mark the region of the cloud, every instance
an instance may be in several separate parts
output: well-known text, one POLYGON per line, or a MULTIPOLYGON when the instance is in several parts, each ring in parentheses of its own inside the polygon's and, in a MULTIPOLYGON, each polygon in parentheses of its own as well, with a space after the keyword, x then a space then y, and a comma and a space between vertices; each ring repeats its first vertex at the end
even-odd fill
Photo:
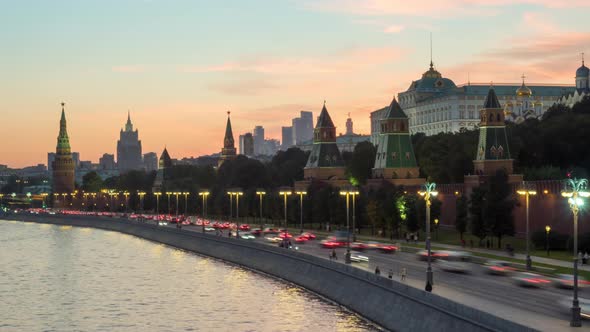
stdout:
POLYGON ((407 52, 398 48, 388 47, 382 47, 378 48, 367 48, 350 50, 326 56, 304 57, 261 57, 254 60, 246 59, 234 62, 230 62, 208 66, 181 66, 178 71, 188 73, 242 72, 249 72, 265 74, 296 75, 319 74, 349 72, 390 62, 401 59, 399 58, 407 52))
POLYGON ((144 65, 120 65, 118 66, 114 66, 111 68, 113 72, 124 73, 142 73, 147 71, 147 67, 144 65))
POLYGON ((269 90, 277 88, 277 85, 268 81, 264 79, 231 79, 227 82, 220 82, 212 84, 209 87, 211 90, 231 95, 258 95, 269 90))
POLYGON ((445 18, 461 16, 492 16, 498 14, 498 10, 506 6, 511 6, 521 4, 557 9, 570 8, 590 7, 590 3, 585 0, 559 1, 560 0, 429 0, 410 2, 403 0, 310 0, 303 3, 303 7, 310 10, 345 13, 355 15, 379 16, 398 15, 425 17, 445 18))

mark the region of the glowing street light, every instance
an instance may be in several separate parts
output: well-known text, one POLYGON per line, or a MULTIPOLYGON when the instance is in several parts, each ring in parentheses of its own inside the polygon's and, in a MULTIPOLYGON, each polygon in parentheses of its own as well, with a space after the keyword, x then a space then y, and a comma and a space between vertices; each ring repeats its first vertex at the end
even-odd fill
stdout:
POLYGON ((162 192, 154 192, 153 194, 156 198, 156 222, 158 222, 160 218, 159 215, 159 198, 162 194, 162 192))
POLYGON ((436 190, 436 185, 433 181, 432 183, 426 182, 424 185, 424 189, 417 193, 424 198, 426 203, 426 236, 427 258, 427 274, 425 290, 431 293, 433 284, 433 274, 431 264, 431 246, 430 223, 430 217, 431 197, 435 197, 438 193, 436 190))
POLYGON ((143 214, 143 201, 144 197, 146 194, 147 193, 143 191, 139 191, 137 192, 140 199, 140 213, 143 214))
POLYGON ((530 255, 530 242, 529 219, 529 204, 530 196, 537 194, 536 190, 529 187, 526 182, 523 181, 522 188, 517 191, 518 195, 525 196, 526 214, 526 269, 531 270, 532 265, 532 261, 530 255))
POLYGON ((285 225, 284 236, 285 234, 283 241, 284 248, 287 248, 288 235, 287 212, 287 197, 292 194, 292 192, 290 188, 286 188, 286 189, 280 191, 279 194, 280 195, 284 197, 284 221, 285 225))
POLYGON ((191 194, 188 192, 183 192, 182 195, 183 195, 185 200, 185 205, 184 214, 186 217, 187 213, 187 208, 188 196, 191 194))
POLYGON ((303 196, 308 194, 307 193, 306 191, 297 191, 296 194, 299 195, 300 201, 300 234, 304 233, 303 232, 303 196))
POLYGON ((210 194, 210 192, 205 190, 206 191, 200 191, 198 195, 202 197, 202 209, 203 213, 202 230, 203 234, 205 231, 205 219, 207 215, 207 199, 210 194))
POLYGON ((263 196, 267 193, 263 190, 259 190, 255 192, 258 195, 259 199, 259 205, 260 211, 259 215, 260 219, 260 229, 262 230, 263 225, 262 224, 263 220, 262 215, 262 204, 263 196))
MULTIPOLYGON (((349 197, 352 196, 353 198, 353 207, 354 205, 355 198, 359 193, 359 192, 355 190, 342 190, 341 192, 340 190, 340 195, 345 196, 346 200, 346 209, 347 231, 347 250, 345 256, 345 263, 347 264, 351 264, 350 239, 350 234, 351 232, 349 218, 350 218, 349 205, 350 205, 349 201, 349 197)), ((354 215, 353 218, 354 220, 354 215)))
POLYGON ((174 193, 170 192, 166 192, 168 204, 168 208, 167 212, 169 216, 170 214, 170 196, 174 193))
POLYGON ((545 226, 546 236, 546 244, 547 256, 551 255, 550 254, 549 249, 549 234, 551 230, 551 227, 548 225, 545 226))
POLYGON ((581 310, 579 306, 578 295, 578 259, 577 255, 578 249, 578 219, 579 207, 584 204, 583 198, 590 197, 590 192, 588 192, 588 179, 565 179, 564 191, 561 192, 562 196, 568 199, 568 202, 573 214, 574 228, 574 256, 573 260, 574 270, 574 291, 573 304, 571 309, 572 313, 572 317, 570 322, 570 326, 575 327, 581 327, 581 310))

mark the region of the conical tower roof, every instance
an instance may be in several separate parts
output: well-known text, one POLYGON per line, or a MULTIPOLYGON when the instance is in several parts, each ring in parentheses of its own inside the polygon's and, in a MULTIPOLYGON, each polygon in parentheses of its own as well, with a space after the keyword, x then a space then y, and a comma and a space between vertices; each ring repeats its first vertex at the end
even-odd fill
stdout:
POLYGON ((333 122, 326 108, 325 101, 324 104, 318 119, 316 126, 316 128, 330 128, 335 127, 333 122))
POLYGON ((493 87, 490 87, 488 94, 484 102, 484 109, 498 109, 502 108, 493 87))
POLYGON ((160 157, 159 162, 159 169, 168 168, 172 166, 172 160, 168 152, 166 147, 165 147, 160 157))
POLYGON ((407 116, 403 111, 401 107, 397 101, 395 97, 394 97, 390 105, 387 113, 385 119, 392 119, 407 118, 407 116))
POLYGON ((71 150, 68 133, 67 132, 67 123, 65 113, 65 103, 61 102, 62 109, 60 121, 60 129, 59 134, 57 140, 57 144, 56 153, 61 154, 70 154, 71 150))
POLYGON ((133 125, 130 118, 130 111, 128 111, 128 117, 125 127, 125 131, 133 131, 133 125))
POLYGON ((230 116, 229 117, 230 112, 228 112, 228 116, 226 124, 225 139, 226 140, 231 139, 233 142, 233 134, 231 125, 230 116))

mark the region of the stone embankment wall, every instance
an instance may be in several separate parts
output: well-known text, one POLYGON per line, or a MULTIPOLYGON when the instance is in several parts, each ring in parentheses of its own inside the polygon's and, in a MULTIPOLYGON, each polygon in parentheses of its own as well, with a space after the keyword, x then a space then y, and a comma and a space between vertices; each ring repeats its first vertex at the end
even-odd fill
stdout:
POLYGON ((248 241, 218 237, 214 235, 164 227, 138 222, 95 217, 13 215, 3 219, 7 219, 96 228, 120 232, 220 259, 275 276, 301 286, 335 302, 351 310, 385 328, 396 331, 528 331, 532 329, 432 294, 354 267, 298 252, 248 241))

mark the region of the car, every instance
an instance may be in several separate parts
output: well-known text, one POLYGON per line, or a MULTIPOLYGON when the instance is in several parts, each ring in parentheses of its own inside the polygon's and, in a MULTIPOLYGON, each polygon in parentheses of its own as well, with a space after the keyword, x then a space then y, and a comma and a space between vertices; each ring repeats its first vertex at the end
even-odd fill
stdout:
MULTIPOLYGON (((557 274, 556 278, 553 279, 553 283, 556 287, 560 288, 569 289, 573 289, 574 284, 573 275, 565 274, 557 274)), ((578 288, 585 288, 589 286, 590 282, 586 280, 582 277, 578 275, 578 288)))
POLYGON ((159 221, 158 224, 160 226, 166 226, 169 224, 165 221, 159 221))
POLYGON ((308 232, 305 232, 300 235, 301 236, 303 236, 309 239, 309 240, 313 240, 316 239, 316 235, 312 233, 308 232))
POLYGON ((241 224, 239 227, 240 231, 248 231, 250 230, 250 226, 247 224, 241 224))
POLYGON ((256 237, 249 232, 240 232, 239 234, 241 239, 256 239, 254 238, 256 237))
POLYGON ((395 253, 399 248, 396 246, 388 244, 381 244, 376 248, 379 252, 386 253, 395 253))
POLYGON ((296 237, 295 240, 296 243, 304 243, 310 240, 306 237, 299 235, 301 236, 296 237))
POLYGON ((494 275, 500 275, 504 276, 509 275, 515 272, 516 268, 512 267, 510 262, 493 260, 488 260, 484 265, 485 270, 486 269, 487 273, 494 275))
POLYGON ((205 232, 211 232, 216 230, 215 228, 211 227, 206 227, 204 228, 205 232))
POLYGON ((265 234, 278 234, 279 232, 280 231, 274 228, 267 228, 269 227, 263 229, 265 230, 261 231, 265 234))
POLYGON ((354 252, 350 254, 350 258, 351 262, 367 262, 369 261, 369 257, 360 254, 358 253, 354 252))
POLYGON ((251 233, 256 236, 260 236, 262 234, 262 230, 259 228, 255 228, 251 230, 251 233))
MULTIPOLYGON (((417 252, 417 257, 418 259, 423 261, 427 261, 428 257, 428 253, 427 250, 421 250, 417 252)), ((431 260, 434 261, 435 259, 435 252, 431 250, 431 260)))
POLYGON ((545 276, 533 273, 527 272, 521 272, 512 277, 517 285, 524 287, 528 287, 537 288, 544 287, 551 284, 551 280, 545 276))
POLYGON ((293 235, 287 232, 281 232, 278 236, 281 238, 289 238, 287 239, 293 238, 293 235))
POLYGON ((324 248, 330 248, 328 249, 338 248, 346 246, 346 242, 338 241, 335 239, 325 239, 320 242, 320 245, 324 248))
POLYGON ((282 242, 283 240, 283 239, 277 236, 273 235, 269 235, 264 237, 264 239, 268 241, 273 243, 282 242))
POLYGON ((470 263, 463 261, 451 260, 441 259, 437 259, 435 263, 435 265, 443 271, 459 273, 468 273, 470 272, 472 267, 470 263))

